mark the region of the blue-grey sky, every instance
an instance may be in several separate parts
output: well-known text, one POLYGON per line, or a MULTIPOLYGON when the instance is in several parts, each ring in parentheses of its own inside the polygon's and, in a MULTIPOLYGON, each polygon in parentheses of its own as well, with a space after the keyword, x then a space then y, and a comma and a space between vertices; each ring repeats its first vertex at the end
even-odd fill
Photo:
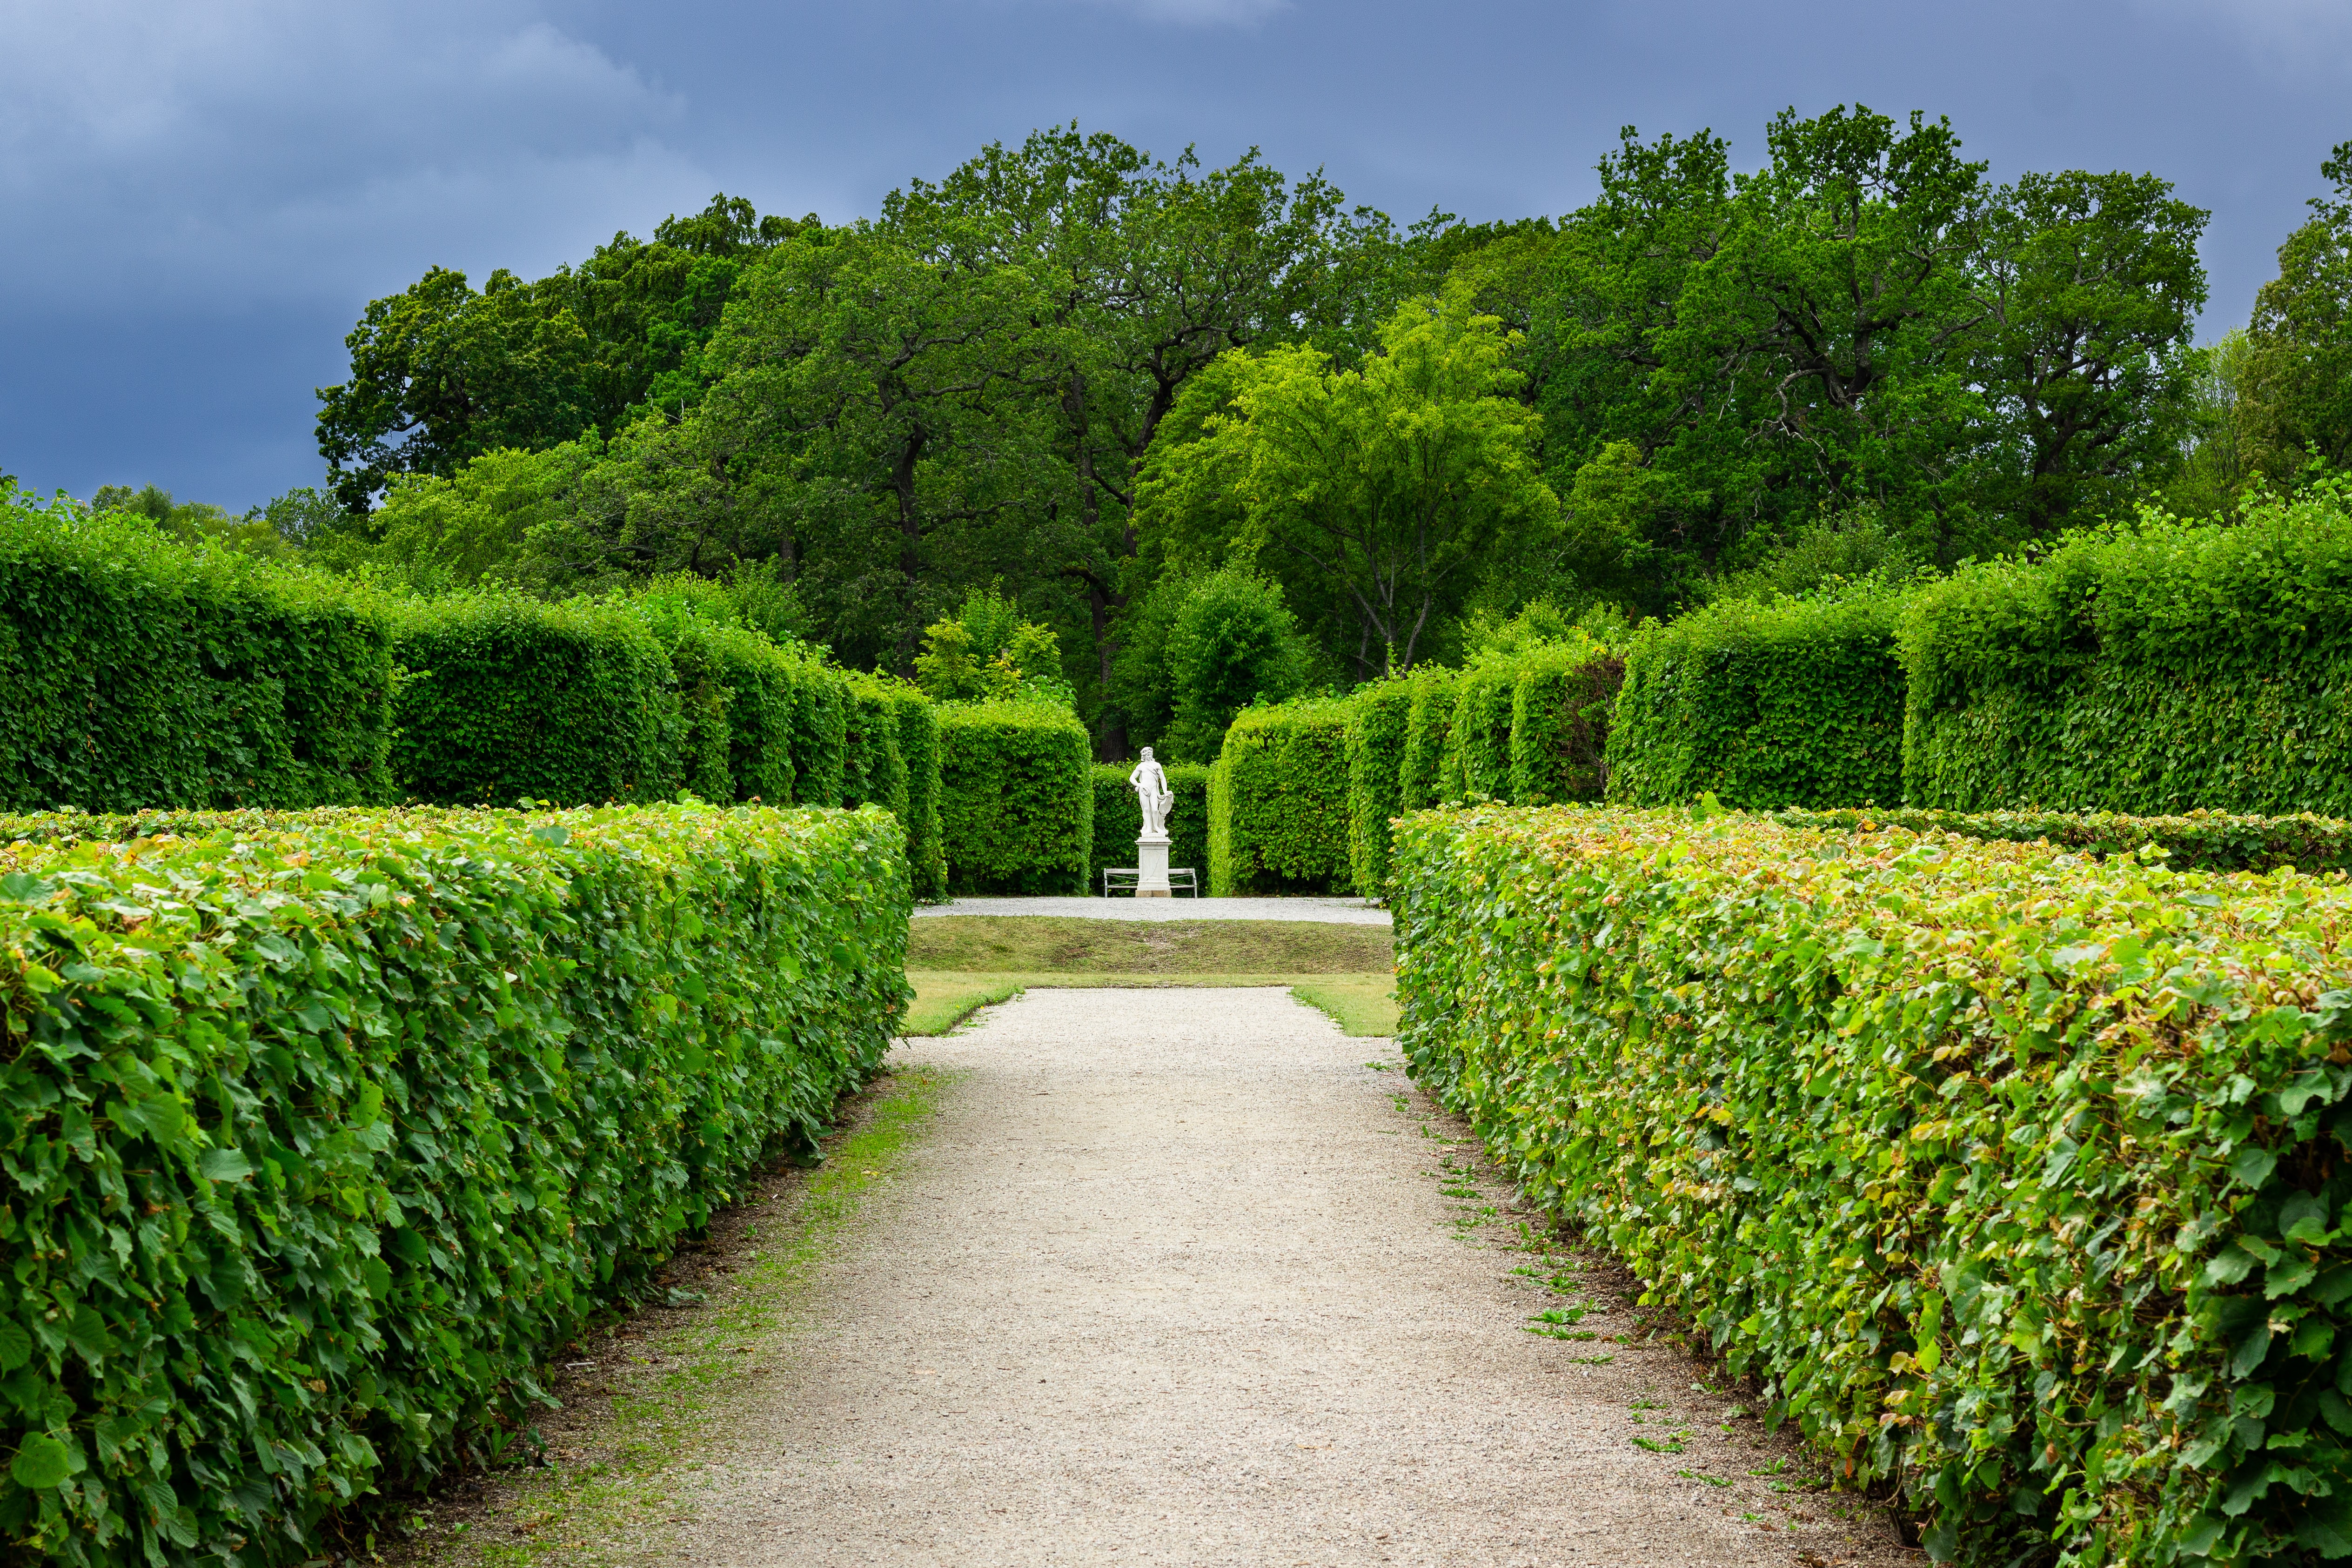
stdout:
POLYGON ((0 468, 40 490, 151 482, 237 510, 318 477, 313 388, 342 379, 342 337, 368 299, 397 290, 432 264, 536 275, 726 190, 770 211, 853 218, 909 175, 938 176, 986 142, 1072 118, 1169 156, 1189 142, 1218 163, 1255 144, 1294 176, 1319 166, 1350 195, 1408 219, 1437 205, 1471 220, 1563 212, 1590 198, 1593 162, 1628 122, 1648 132, 1716 128, 1751 165, 1772 112, 1853 102, 1945 114, 1999 180, 2035 167, 2153 170, 2214 215, 2204 252, 2213 289, 2209 334, 2242 321, 2334 142, 2352 138, 2352 5, 2344 0, 1985 0, 1923 6, 1876 0, 0 0, 0 468))

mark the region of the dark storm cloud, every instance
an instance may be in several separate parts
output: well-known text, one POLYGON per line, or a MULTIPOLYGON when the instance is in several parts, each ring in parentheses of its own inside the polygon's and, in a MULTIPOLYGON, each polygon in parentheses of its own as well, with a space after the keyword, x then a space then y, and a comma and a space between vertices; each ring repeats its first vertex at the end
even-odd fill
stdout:
POLYGON ((1074 118, 1171 156, 1188 142, 1220 163, 1255 144, 1293 174, 1321 166, 1354 197, 1409 218, 1435 206, 1476 219, 1565 211, 1592 193, 1591 163, 1626 122, 1650 132, 1715 127, 1752 164, 1770 114, 1851 101, 1946 114, 1997 178, 2067 166, 2156 171, 2213 213, 2210 331, 2241 320, 2332 143, 2352 136, 2352 10, 2334 0, 1985 0, 1970 6, 1713 4, 1417 5, 1357 0, 881 0, 853 5, 221 1, 36 6, 0 7, 0 467, 41 488, 150 481, 238 508, 315 477, 311 387, 341 376, 341 338, 363 303, 437 264, 535 274, 726 188, 772 210, 854 217, 909 175, 938 175, 985 142, 1074 118))

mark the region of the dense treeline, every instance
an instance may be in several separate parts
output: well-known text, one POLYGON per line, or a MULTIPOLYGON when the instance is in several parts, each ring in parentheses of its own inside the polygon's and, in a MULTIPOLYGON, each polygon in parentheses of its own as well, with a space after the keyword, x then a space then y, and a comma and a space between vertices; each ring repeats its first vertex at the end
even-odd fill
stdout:
POLYGON ((1042 631, 1023 651, 992 647, 965 674, 980 698, 990 658, 1074 702, 1108 757, 1149 740, 1204 761, 1242 707, 1462 657, 1529 604, 1634 618, 1874 573, 1889 578, 2030 547, 2151 499, 2186 516, 2232 515, 2244 490, 2352 458, 2352 142, 2323 166, 2336 191, 2289 239, 2244 331, 2197 349, 2203 214, 2153 174, 2061 170, 1995 185, 1946 122, 1853 109, 1775 119, 1749 173, 1723 137, 1622 134, 1591 205, 1560 217, 1469 226, 1440 212, 1409 226, 1248 155, 1223 168, 1157 161, 1109 135, 1055 128, 889 195, 872 221, 783 220, 727 197, 533 283, 498 272, 479 289, 443 268, 368 309, 350 338, 351 377, 320 395, 330 484, 241 520, 121 490, 113 504, 249 550, 288 549, 421 593, 494 582, 548 599, 609 593, 667 573, 720 580, 763 605, 763 625, 830 646, 843 664, 914 676, 943 625, 972 626, 976 595, 1042 631))

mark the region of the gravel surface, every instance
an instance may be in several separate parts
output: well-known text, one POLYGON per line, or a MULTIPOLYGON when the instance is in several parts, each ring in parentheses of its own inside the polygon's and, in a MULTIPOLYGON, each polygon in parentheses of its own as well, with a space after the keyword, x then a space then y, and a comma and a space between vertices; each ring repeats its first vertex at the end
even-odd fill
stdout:
POLYGON ((666 1529, 617 1544, 635 1561, 722 1565, 1323 1564, 1869 1564, 1922 1562, 1851 1499, 1790 1489, 1748 1474, 1786 1463, 1781 1485, 1806 1473, 1806 1457, 1741 1414, 1704 1367, 1660 1342, 1639 1342, 1632 1283, 1600 1259, 1520 1250, 1514 1211, 1458 1128, 1412 1091, 1385 1040, 1350 1039, 1281 990, 1032 990, 960 1034, 902 1045, 899 1058, 958 1069, 938 1115, 792 1309, 772 1373, 733 1390, 666 1529), (1590 1310, 1568 1340, 1525 1331, 1532 1314, 1583 1302, 1590 1310), (1561 1268, 1582 1270, 1556 1295, 1542 1281, 1561 1268))
POLYGON ((958 915, 1037 915, 1135 921, 1265 920, 1391 925, 1391 911, 1351 897, 1239 897, 1200 899, 1181 895, 1167 899, 1061 897, 980 897, 958 899, 945 904, 918 906, 913 912, 916 918, 958 915))

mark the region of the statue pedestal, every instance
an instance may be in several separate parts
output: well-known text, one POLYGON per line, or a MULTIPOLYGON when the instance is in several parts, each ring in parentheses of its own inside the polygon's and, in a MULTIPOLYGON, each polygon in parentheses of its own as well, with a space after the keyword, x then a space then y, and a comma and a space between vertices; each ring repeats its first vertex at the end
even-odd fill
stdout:
POLYGON ((1135 896, 1139 898, 1168 898, 1172 896, 1169 872, 1170 837, 1166 835, 1139 837, 1137 842, 1139 875, 1135 896))

